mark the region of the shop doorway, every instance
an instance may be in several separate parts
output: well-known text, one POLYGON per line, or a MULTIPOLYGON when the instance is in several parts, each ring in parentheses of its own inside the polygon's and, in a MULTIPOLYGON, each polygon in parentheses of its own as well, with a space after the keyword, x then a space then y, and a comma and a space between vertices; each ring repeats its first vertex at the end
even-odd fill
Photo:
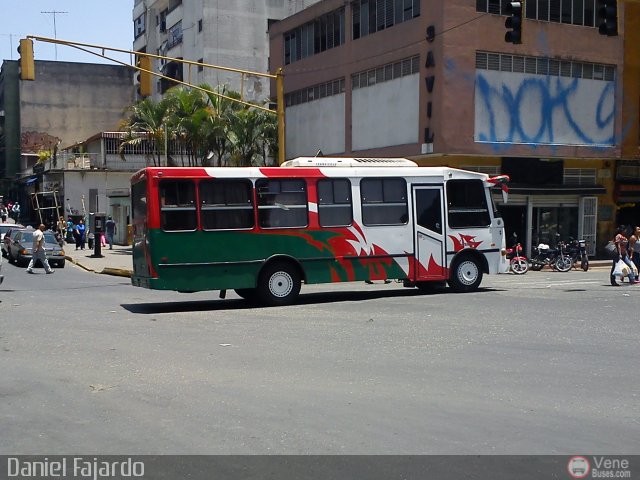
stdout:
POLYGON ((522 244, 525 251, 527 250, 526 240, 527 222, 527 206, 509 205, 499 205, 498 208, 504 222, 505 228, 505 235, 507 247, 511 247, 514 243, 513 233, 516 233, 518 237, 518 241, 522 244))
POLYGON ((573 207, 534 207, 533 211, 532 227, 533 229, 532 242, 535 246, 541 243, 547 244, 555 248, 558 240, 568 241, 571 238, 576 239, 578 236, 578 206, 573 207))

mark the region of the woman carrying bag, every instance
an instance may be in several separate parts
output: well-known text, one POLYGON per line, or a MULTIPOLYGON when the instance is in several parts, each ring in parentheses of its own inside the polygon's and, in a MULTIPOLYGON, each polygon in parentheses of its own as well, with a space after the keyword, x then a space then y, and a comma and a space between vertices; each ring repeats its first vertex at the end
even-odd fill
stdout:
POLYGON ((625 274, 622 270, 626 264, 628 271, 629 283, 632 284, 638 283, 634 271, 634 267, 628 255, 628 240, 625 234, 626 229, 623 225, 618 228, 614 243, 615 243, 617 251, 617 256, 614 256, 610 276, 611 286, 619 286, 616 280, 616 276, 620 276, 622 282, 622 278, 625 274))

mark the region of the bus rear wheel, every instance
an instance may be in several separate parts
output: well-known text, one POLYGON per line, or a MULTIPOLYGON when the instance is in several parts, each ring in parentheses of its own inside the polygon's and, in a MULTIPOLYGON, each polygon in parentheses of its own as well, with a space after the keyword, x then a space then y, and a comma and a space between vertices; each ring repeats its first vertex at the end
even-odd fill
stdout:
POLYGON ((297 268, 290 263, 278 262, 265 267, 259 277, 257 290, 260 301, 264 304, 270 306, 278 306, 290 304, 294 302, 299 294, 301 286, 301 277, 297 268))
POLYGON ((452 266, 451 273, 448 283, 449 285, 454 291, 463 293, 477 290, 482 280, 483 274, 480 264, 477 260, 469 256, 465 256, 455 261, 452 266))

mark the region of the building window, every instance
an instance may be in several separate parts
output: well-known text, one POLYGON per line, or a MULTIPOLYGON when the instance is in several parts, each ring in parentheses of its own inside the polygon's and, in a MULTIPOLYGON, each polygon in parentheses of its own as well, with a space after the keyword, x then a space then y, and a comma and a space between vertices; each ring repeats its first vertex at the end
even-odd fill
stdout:
POLYGON ((316 85, 292 92, 285 96, 285 105, 288 107, 321 99, 322 98, 344 93, 345 87, 345 80, 343 78, 316 85))
POLYGON ((182 43, 183 35, 181 24, 181 21, 169 28, 168 33, 167 45, 167 49, 169 49, 181 43, 182 43))
POLYGON ((356 73, 352 75, 352 90, 366 87, 405 76, 419 73, 419 57, 415 56, 392 63, 378 67, 374 69, 356 73))
POLYGON ((475 227, 486 226, 491 223, 485 190, 482 180, 449 180, 446 189, 447 193, 448 219, 450 227, 455 228, 475 227))
POLYGON ((351 226, 353 219, 351 189, 351 182, 347 179, 328 179, 326 180, 319 180, 317 185, 318 189, 318 204, 319 224, 323 227, 330 227, 351 226))
POLYGON ((477 172, 487 174, 491 176, 495 176, 500 174, 500 166, 492 166, 469 165, 459 167, 464 170, 477 172))
POLYGON ((202 229, 207 230, 249 229, 254 227, 254 213, 252 197, 252 186, 251 181, 247 180, 216 179, 201 181, 199 185, 199 193, 202 229))
POLYGON ((285 64, 289 64, 338 46, 344 44, 345 38, 345 12, 344 8, 340 8, 303 25, 284 34, 284 56, 285 64))
POLYGON ((400 178, 373 178, 371 179, 362 179, 360 185, 363 224, 369 226, 398 225, 405 225, 408 221, 407 188, 405 180, 400 178))
POLYGON ((308 211, 307 190, 305 181, 301 179, 258 179, 256 183, 259 225, 263 228, 299 228, 308 226, 308 211))
POLYGON ((563 185, 596 185, 596 168, 564 168, 563 181, 563 185))
POLYGON ((161 228, 166 231, 191 231, 196 229, 197 223, 195 196, 195 186, 193 182, 188 180, 165 180, 160 182, 159 196, 160 194, 161 220, 161 228))
POLYGON ((420 15, 420 0, 357 0, 352 3, 352 36, 354 40, 376 32, 411 19, 420 15))
POLYGON ((520 73, 581 78, 608 81, 615 81, 616 66, 607 65, 552 59, 545 57, 537 57, 521 56, 477 51, 476 56, 476 69, 483 70, 491 70, 520 73))
MULTIPOLYGON (((199 72, 203 72, 204 68, 204 66, 202 65, 198 65, 197 67, 197 71, 199 72)), ((202 64, 204 61, 203 57, 202 59, 201 57, 197 62, 200 64, 202 64)))
POLYGON ((159 29, 161 33, 165 33, 167 29, 166 24, 166 17, 168 14, 168 9, 166 9, 160 12, 160 20, 159 29))
POLYGON ((146 15, 142 14, 134 20, 134 38, 137 38, 144 34, 145 30, 145 16, 146 15))
MULTIPOLYGON (((596 9, 596 0, 527 0, 525 3, 525 14, 526 18, 537 20, 578 25, 591 27, 595 27, 596 9)), ((509 2, 502 2, 499 0, 476 0, 476 11, 481 12, 495 14, 506 15, 506 6, 509 2)))
POLYGON ((203 28, 203 20, 201 19, 199 20, 198 21, 198 32, 202 32, 203 28))

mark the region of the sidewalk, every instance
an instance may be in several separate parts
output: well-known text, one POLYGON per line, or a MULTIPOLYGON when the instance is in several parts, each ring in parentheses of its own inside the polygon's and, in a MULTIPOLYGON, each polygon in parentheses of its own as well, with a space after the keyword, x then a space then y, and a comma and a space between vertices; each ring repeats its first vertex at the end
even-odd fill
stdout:
POLYGON ((63 247, 66 255, 66 260, 77 265, 86 270, 92 272, 127 277, 131 277, 132 269, 132 247, 128 246, 114 245, 112 251, 108 247, 102 247, 101 252, 102 257, 98 258, 93 257, 94 249, 89 250, 86 246, 84 250, 76 250, 74 243, 65 243, 63 247))

